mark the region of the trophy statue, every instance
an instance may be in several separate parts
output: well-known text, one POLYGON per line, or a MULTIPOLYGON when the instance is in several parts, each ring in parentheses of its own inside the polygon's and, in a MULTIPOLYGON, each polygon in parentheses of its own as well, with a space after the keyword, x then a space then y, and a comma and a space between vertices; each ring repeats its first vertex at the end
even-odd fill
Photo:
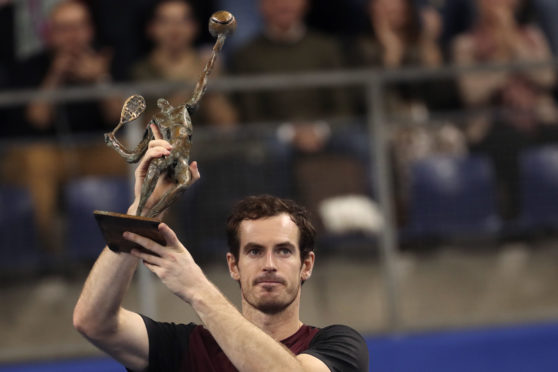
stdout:
POLYGON ((162 98, 158 99, 157 104, 160 111, 154 115, 148 124, 143 138, 134 150, 129 150, 117 139, 115 134, 122 126, 135 120, 146 110, 146 101, 141 95, 133 95, 126 100, 122 109, 120 121, 113 131, 105 134, 105 141, 107 145, 113 148, 129 163, 134 163, 140 160, 146 152, 149 142, 155 138, 151 130, 151 124, 156 125, 164 140, 168 141, 173 147, 169 155, 151 161, 141 191, 139 204, 135 216, 112 212, 94 211, 95 216, 110 249, 117 252, 124 251, 129 251, 133 248, 137 248, 136 244, 126 240, 122 236, 124 231, 134 232, 154 240, 161 244, 165 243, 157 228, 159 221, 154 218, 170 206, 188 186, 191 176, 189 165, 189 159, 192 142, 193 127, 191 121, 191 116, 196 110, 206 90, 208 76, 211 72, 218 54, 221 50, 228 35, 234 32, 236 25, 236 21, 233 15, 227 11, 218 11, 211 16, 209 22, 209 31, 211 35, 217 38, 210 57, 197 83, 192 97, 187 103, 174 107, 166 100, 162 98), (165 193, 161 198, 150 210, 146 217, 141 216, 146 202, 154 190, 160 175, 166 176, 174 181, 175 187, 165 193))

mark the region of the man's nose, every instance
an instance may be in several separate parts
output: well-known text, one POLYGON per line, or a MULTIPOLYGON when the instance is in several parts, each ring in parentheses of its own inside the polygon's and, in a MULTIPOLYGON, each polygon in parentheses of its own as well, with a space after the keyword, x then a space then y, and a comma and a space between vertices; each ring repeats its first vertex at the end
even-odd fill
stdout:
POLYGON ((264 271, 276 271, 276 268, 274 258, 273 251, 268 251, 265 256, 265 260, 264 271))

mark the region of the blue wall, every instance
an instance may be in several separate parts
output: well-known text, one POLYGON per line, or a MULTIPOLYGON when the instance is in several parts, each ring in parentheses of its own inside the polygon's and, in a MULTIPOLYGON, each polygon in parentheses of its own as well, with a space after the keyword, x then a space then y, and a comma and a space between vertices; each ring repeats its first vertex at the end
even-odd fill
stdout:
POLYGON ((378 372, 443 372, 472 372, 558 372, 558 324, 541 324, 537 325, 462 331, 457 331, 397 336, 367 338, 371 361, 371 371, 378 372))

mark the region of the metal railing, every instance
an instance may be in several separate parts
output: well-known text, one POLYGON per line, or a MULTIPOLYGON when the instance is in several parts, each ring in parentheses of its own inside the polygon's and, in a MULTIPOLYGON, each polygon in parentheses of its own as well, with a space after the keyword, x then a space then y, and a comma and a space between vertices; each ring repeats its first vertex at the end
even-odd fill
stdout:
MULTIPOLYGON (((471 66, 459 66, 451 65, 435 68, 413 67, 387 70, 380 68, 282 74, 232 76, 215 78, 208 83, 208 91, 229 92, 243 92, 261 90, 281 90, 287 88, 351 86, 359 86, 384 85, 389 83, 412 82, 454 77, 464 73, 481 72, 522 71, 541 68, 558 66, 558 59, 545 62, 528 62, 500 64, 486 64, 471 66)), ((159 81, 154 82, 101 84, 89 86, 66 88, 49 90, 23 89, 0 91, 0 107, 12 106, 27 103, 34 100, 43 100, 51 102, 71 102, 104 98, 108 95, 112 95, 126 97, 131 94, 137 93, 154 96, 166 93, 173 90, 194 88, 194 84, 188 84, 183 82, 159 81)))

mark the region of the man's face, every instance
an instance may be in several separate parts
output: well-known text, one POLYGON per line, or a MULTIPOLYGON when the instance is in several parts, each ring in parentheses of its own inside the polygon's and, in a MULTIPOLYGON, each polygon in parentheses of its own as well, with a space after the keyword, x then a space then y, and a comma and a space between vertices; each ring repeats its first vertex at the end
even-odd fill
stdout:
POLYGON ((149 30, 150 35, 156 45, 165 49, 175 51, 179 51, 189 47, 193 42, 196 36, 196 32, 197 26, 192 14, 192 10, 188 4, 179 2, 169 2, 161 5, 157 8, 155 16, 149 30))
POLYGON ((76 3, 68 3, 59 6, 51 15, 49 33, 49 43, 51 48, 57 52, 80 52, 91 47, 93 36, 93 29, 88 11, 84 6, 76 3))
POLYGON ((307 0, 260 0, 260 11, 265 21, 270 25, 279 29, 287 30, 295 24, 302 23, 307 9, 307 0))
POLYGON ((275 314, 285 309, 299 298, 302 281, 310 277, 314 261, 313 251, 302 263, 298 244, 299 238, 299 230, 288 214, 281 214, 276 216, 257 220, 243 220, 239 227, 239 235, 240 245, 238 262, 235 261, 233 256, 229 253, 227 257, 231 276, 240 283, 243 298, 250 306, 268 314, 275 314))

